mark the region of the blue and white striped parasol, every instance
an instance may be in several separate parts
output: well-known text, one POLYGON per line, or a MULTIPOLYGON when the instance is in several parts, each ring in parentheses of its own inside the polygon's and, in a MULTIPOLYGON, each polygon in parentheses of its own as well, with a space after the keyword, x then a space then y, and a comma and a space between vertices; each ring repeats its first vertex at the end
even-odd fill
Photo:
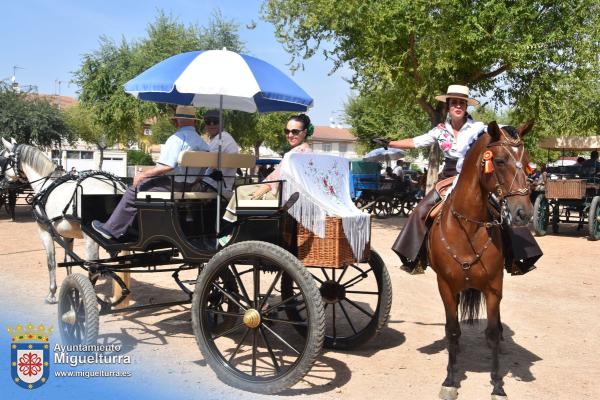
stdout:
POLYGON ((155 102, 251 112, 295 111, 307 111, 313 104, 313 99, 291 79, 271 64, 253 57, 236 53, 224 49, 220 50, 194 51, 175 55, 153 66, 125 84, 125 91, 142 100, 155 102))

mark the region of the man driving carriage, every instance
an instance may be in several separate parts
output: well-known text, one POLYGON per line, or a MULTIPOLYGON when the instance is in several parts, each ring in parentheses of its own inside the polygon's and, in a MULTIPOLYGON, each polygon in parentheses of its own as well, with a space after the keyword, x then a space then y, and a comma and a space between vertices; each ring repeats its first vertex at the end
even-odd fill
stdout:
POLYGON ((172 118, 177 129, 167 140, 161 150, 161 154, 155 167, 142 172, 134 177, 133 185, 128 188, 109 219, 104 224, 95 219, 92 223, 93 229, 107 239, 118 239, 124 236, 134 221, 137 211, 134 205, 137 191, 184 191, 193 185, 202 170, 198 168, 189 168, 187 172, 188 176, 184 176, 185 170, 178 166, 178 156, 183 151, 209 151, 210 147, 202 138, 195 129, 197 119, 195 115, 195 108, 190 106, 177 106, 175 114, 172 118), (166 175, 173 175, 173 183, 170 178, 166 175))

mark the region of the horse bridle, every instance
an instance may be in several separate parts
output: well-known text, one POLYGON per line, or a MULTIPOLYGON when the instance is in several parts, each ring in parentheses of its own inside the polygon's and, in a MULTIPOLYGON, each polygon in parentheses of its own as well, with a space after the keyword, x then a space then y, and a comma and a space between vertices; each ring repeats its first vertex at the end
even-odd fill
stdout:
POLYGON ((515 196, 527 196, 530 192, 529 185, 512 190, 520 171, 523 175, 527 184, 527 175, 522 161, 525 153, 524 144, 520 137, 513 138, 508 136, 501 127, 502 139, 487 145, 486 148, 499 147, 503 147, 514 161, 517 170, 511 180, 507 193, 504 193, 503 187, 505 187, 504 183, 498 173, 495 167, 492 171, 493 176, 496 181, 494 192, 490 192, 490 198, 500 207, 500 217, 501 221, 507 220, 510 224, 511 215, 508 209, 507 198, 515 196), (518 159, 513 154, 510 149, 516 147, 521 151, 518 159))
POLYGON ((0 163, 1 171, 1 175, 4 177, 7 170, 13 170, 15 177, 19 180, 27 179, 23 172, 20 168, 19 164, 21 145, 17 145, 12 152, 7 149, 8 155, 1 157, 5 159, 0 163))

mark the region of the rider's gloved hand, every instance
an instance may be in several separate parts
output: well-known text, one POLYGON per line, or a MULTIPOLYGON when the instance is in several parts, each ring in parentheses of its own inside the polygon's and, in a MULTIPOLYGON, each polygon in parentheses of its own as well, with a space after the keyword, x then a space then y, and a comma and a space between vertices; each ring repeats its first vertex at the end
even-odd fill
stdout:
POLYGON ((377 137, 370 140, 372 141, 372 142, 383 147, 387 150, 390 142, 390 140, 385 138, 377 137))

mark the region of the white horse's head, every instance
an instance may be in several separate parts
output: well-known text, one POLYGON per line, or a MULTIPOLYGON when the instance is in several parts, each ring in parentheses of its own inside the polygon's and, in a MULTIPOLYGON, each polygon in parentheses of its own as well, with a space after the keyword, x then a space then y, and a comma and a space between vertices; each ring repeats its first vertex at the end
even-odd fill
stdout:
POLYGON ((17 143, 13 137, 10 142, 6 140, 2 137, 0 137, 4 147, 0 152, 0 173, 3 179, 9 182, 13 182, 18 180, 14 166, 15 161, 14 156, 14 152, 17 146, 17 143))
POLYGON ((8 152, 6 156, 8 160, 4 168, 4 179, 9 182, 23 181, 27 180, 31 181, 49 176, 55 170, 55 166, 51 160, 41 151, 33 146, 24 144, 18 145, 14 139, 9 144, 6 140, 2 139, 4 145, 8 152))

